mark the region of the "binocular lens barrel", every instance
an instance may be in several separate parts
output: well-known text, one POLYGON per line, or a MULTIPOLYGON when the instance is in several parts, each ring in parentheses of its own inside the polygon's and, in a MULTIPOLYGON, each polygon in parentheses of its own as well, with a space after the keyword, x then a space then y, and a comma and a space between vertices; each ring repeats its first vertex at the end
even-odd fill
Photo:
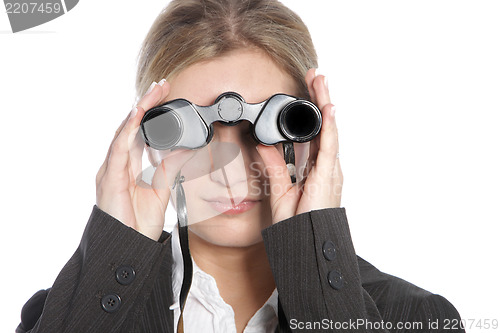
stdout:
POLYGON ((183 130, 183 125, 179 117, 176 112, 170 109, 156 110, 145 115, 145 119, 143 121, 144 132, 147 136, 145 141, 153 148, 157 149, 166 150, 175 146, 182 136, 183 130))
POLYGON ((278 118, 278 125, 281 132, 288 139, 295 142, 305 142, 309 141, 317 135, 321 128, 321 113, 317 107, 312 103, 305 100, 298 100, 290 103, 283 109, 278 118))

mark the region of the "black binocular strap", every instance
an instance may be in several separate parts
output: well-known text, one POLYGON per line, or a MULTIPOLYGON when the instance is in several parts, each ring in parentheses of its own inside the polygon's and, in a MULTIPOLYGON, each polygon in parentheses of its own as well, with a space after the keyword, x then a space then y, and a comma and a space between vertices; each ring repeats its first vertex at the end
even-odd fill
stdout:
POLYGON ((281 145, 283 145, 283 149, 284 159, 286 164, 289 171, 293 170, 293 173, 290 173, 291 180, 292 184, 296 182, 295 165, 295 156, 293 142, 285 142, 281 145))
MULTIPOLYGON (((295 172, 295 158, 294 147, 292 142, 283 142, 283 149, 284 159, 286 164, 289 171, 293 170, 295 172)), ((286 333, 291 332, 291 330, 288 324, 288 320, 285 315, 280 301, 279 294, 278 297, 278 332, 282 333, 286 333)), ((294 173, 290 173, 291 181, 292 183, 296 183, 296 174, 294 173)))
POLYGON ((185 195, 182 184, 184 182, 184 178, 179 172, 176 177, 174 185, 176 198, 176 204, 178 220, 178 225, 179 237, 184 269, 183 280, 179 297, 180 315, 178 322, 177 331, 179 333, 184 333, 183 322, 183 313, 188 293, 192 282, 193 266, 189 246, 188 233, 187 212, 185 195))
MULTIPOLYGON (((182 184, 185 179, 179 172, 176 177, 174 186, 176 197, 176 203, 178 222, 179 238, 184 268, 183 280, 181 288, 179 300, 180 312, 177 328, 177 333, 184 333, 183 320, 183 313, 189 290, 191 286, 193 273, 193 265, 189 247, 187 213, 187 209, 185 195, 182 184)), ((294 170, 295 166, 295 157, 293 143, 289 142, 285 142, 283 145, 283 149, 284 157, 287 167, 291 164, 294 170)), ((290 175, 292 183, 296 182, 295 174, 290 175)), ((278 317, 284 317, 280 320, 286 319, 282 313, 278 313, 278 317)), ((285 324, 280 322, 280 325, 285 324)))
POLYGON ((180 307, 180 315, 178 323, 177 332, 182 333, 184 332, 183 325, 183 312, 188 293, 191 285, 192 279, 193 270, 191 257, 189 249, 188 238, 188 226, 184 226, 179 228, 179 235, 183 259, 184 269, 184 274, 183 281, 180 293, 180 297, 179 301, 180 307))

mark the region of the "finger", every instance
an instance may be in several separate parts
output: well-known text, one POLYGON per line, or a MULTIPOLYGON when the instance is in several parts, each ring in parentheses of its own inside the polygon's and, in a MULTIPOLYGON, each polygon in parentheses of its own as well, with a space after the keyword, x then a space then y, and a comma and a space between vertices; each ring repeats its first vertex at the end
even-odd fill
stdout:
POLYGON ((170 196, 170 189, 167 171, 165 167, 164 161, 162 161, 157 167, 154 173, 152 180, 152 185, 151 183, 152 188, 162 203, 164 207, 167 207, 170 196))
POLYGON ((140 123, 144 115, 146 110, 154 106, 159 102, 162 95, 162 86, 155 84, 154 85, 150 92, 143 97, 133 111, 126 124, 116 139, 112 146, 111 154, 108 160, 108 168, 111 168, 115 171, 120 171, 125 169, 130 160, 131 156, 129 155, 134 139, 138 132, 140 123))
POLYGON ((327 104, 331 103, 330 98, 329 91, 327 83, 327 78, 323 75, 319 75, 314 78, 314 79, 312 83, 314 93, 316 97, 316 104, 321 110, 327 104))
POLYGON ((336 158, 335 166, 334 179, 334 184, 333 199, 334 207, 340 207, 341 203, 341 198, 343 182, 343 174, 341 169, 340 162, 339 158, 336 158))
POLYGON ((337 130, 334 117, 335 108, 331 103, 329 91, 327 82, 327 78, 323 75, 318 75, 313 80, 312 84, 316 97, 316 102, 321 111, 323 120, 322 127, 319 137, 314 140, 314 144, 317 145, 318 150, 318 154, 316 162, 316 169, 326 176, 331 176, 334 168, 334 164, 338 150, 337 130))
MULTIPOLYGON (((164 79, 159 82, 163 84, 161 86, 154 81, 144 96, 139 100, 138 105, 144 105, 148 106, 152 103, 157 103, 167 96, 169 91, 170 86, 166 82, 164 79), (158 86, 161 89, 158 97, 158 86)), ((98 172, 96 179, 96 183, 100 183, 103 176, 107 169, 109 159, 112 148, 116 140, 121 133, 123 129, 130 119, 130 115, 134 112, 134 108, 123 121, 119 127, 116 131, 113 139, 110 145, 104 162, 98 172)), ((139 118, 142 119, 142 116, 139 118)))
POLYGON ((283 158, 275 146, 266 146, 259 144, 256 149, 263 160, 266 174, 269 175, 269 181, 271 197, 271 207, 272 209, 289 190, 293 187, 287 167, 283 158))
POLYGON ((130 181, 132 184, 137 177, 141 176, 143 171, 142 161, 142 157, 146 146, 140 134, 136 133, 131 145, 129 152, 129 169, 130 181))
MULTIPOLYGON (((163 97, 168 95, 169 90, 170 86, 163 80, 159 83, 153 82, 148 90, 145 95, 141 98, 137 104, 137 106, 141 106, 144 110, 148 110, 150 108, 154 106, 154 105, 147 108, 143 105, 149 106, 150 103, 156 99, 161 100, 163 97), (158 95, 157 87, 160 87, 160 98, 158 95)), ((114 137, 111 143, 110 148, 114 142, 123 129, 129 119, 131 114, 135 110, 133 109, 122 123, 116 132, 114 137)), ((109 148, 106 160, 109 158, 110 149, 109 148)), ((139 118, 142 119, 142 117, 139 118)))
MULTIPOLYGON (((130 149, 131 175, 132 178, 134 178, 142 172, 142 156, 144 152, 145 147, 145 143, 142 137, 139 132, 140 130, 140 124, 145 113, 145 111, 140 113, 138 111, 137 117, 132 124, 133 127, 129 135, 130 149)), ((158 85, 160 91, 159 94, 159 101, 155 104, 160 104, 167 98, 170 91, 170 85, 162 79, 158 85)))
POLYGON ((316 70, 318 69, 312 68, 308 70, 306 74, 305 79, 311 100, 314 103, 316 103, 316 95, 312 84, 316 75, 316 70))
POLYGON ((166 101, 170 91, 170 84, 164 79, 162 79, 159 83, 159 84, 162 88, 162 94, 160 99, 159 104, 163 103, 166 101))
POLYGON ((158 165, 153 176, 151 186, 165 206, 167 206, 170 195, 170 190, 173 186, 177 175, 182 168, 186 163, 189 160, 196 154, 196 150, 180 149, 173 152, 158 165))
POLYGON ((138 113, 143 112, 143 109, 140 107, 135 107, 132 113, 124 127, 118 136, 113 143, 110 148, 110 153, 107 162, 106 172, 116 173, 125 171, 128 165, 130 157, 129 155, 130 145, 129 139, 132 128, 134 121, 137 117, 138 113))
MULTIPOLYGON (((316 171, 323 177, 333 177, 334 173, 338 150, 338 134, 334 115, 335 111, 335 107, 331 104, 328 104, 323 107, 322 112, 323 121, 320 133, 319 149, 316 162, 316 171)), ((323 181, 328 181, 327 179, 323 179, 323 181)), ((332 179, 330 179, 330 184, 332 179)))
POLYGON ((132 112, 132 110, 122 122, 119 127, 115 132, 115 134, 112 140, 107 152, 106 157, 98 172, 96 176, 96 184, 99 184, 107 168, 107 165, 112 146, 114 142, 120 133, 127 122, 132 112))
POLYGON ((158 83, 154 82, 151 84, 150 91, 141 98, 137 104, 138 107, 142 107, 144 110, 148 110, 153 107, 159 104, 166 95, 168 94, 169 85, 164 79, 160 81, 161 85, 158 83))
POLYGON ((305 181, 310 173, 313 167, 316 163, 317 156, 319 148, 319 146, 317 143, 316 137, 314 140, 310 141, 309 152, 306 163, 303 173, 302 179, 305 181))

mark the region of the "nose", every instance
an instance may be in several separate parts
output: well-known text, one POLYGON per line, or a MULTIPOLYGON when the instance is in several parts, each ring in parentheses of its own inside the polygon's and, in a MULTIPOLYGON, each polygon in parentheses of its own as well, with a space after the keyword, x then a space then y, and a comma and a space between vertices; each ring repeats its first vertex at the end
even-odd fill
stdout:
POLYGON ((256 161, 258 154, 254 147, 257 144, 253 138, 250 125, 243 122, 238 125, 230 126, 218 123, 213 124, 214 134, 212 140, 208 146, 211 162, 210 174, 211 180, 225 187, 238 188, 247 188, 246 184, 251 174, 251 164, 256 161))

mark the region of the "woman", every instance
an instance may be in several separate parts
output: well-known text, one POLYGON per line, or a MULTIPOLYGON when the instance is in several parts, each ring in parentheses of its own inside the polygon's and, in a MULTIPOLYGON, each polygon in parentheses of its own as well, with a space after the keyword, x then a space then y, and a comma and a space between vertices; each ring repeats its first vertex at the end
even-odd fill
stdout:
MULTIPOLYGON (((317 60, 310 36, 300 18, 277 1, 225 0, 179 0, 171 2, 155 21, 142 47, 137 77, 138 102, 117 131, 104 162, 96 177, 97 199, 79 248, 61 272, 51 289, 38 292, 24 307, 18 332, 134 332, 266 332, 310 329, 316 331, 429 331, 442 329, 447 320, 459 319, 459 315, 449 302, 407 282, 380 272, 354 253, 344 208, 340 208, 342 177, 338 156, 338 144, 333 105, 330 100, 326 78, 316 74, 317 60), (148 110, 167 101, 183 98, 197 105, 212 105, 219 95, 229 91, 238 92, 247 103, 260 103, 279 93, 310 99, 320 108, 323 120, 320 134, 308 145, 296 145, 297 166, 304 166, 308 174, 294 186, 282 154, 282 147, 258 145, 252 137, 250 124, 243 122, 231 127, 214 123, 214 136, 207 148, 212 162, 208 172, 191 176, 184 184, 189 225, 190 248, 193 260, 193 280, 182 315, 179 302, 183 271, 183 261, 176 228, 171 235, 163 231, 164 218, 175 177, 179 170, 197 172, 197 162, 206 159, 202 153, 180 150, 161 159, 149 184, 139 178, 144 143, 139 135, 141 121, 148 110), (216 143, 233 144, 238 150, 235 158, 221 166, 214 167, 223 157, 216 143)), ((154 151, 147 147, 152 163, 154 151)))

